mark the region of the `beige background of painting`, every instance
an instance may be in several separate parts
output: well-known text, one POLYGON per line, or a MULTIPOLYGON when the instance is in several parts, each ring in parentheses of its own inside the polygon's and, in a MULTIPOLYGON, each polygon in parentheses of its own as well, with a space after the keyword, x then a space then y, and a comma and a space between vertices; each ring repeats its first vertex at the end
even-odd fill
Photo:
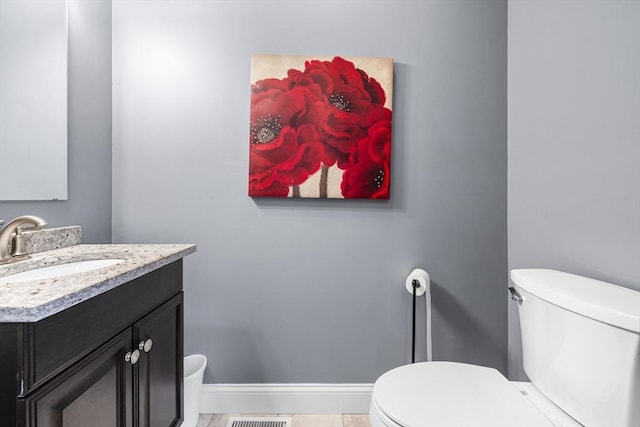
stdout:
MULTIPOLYGON (((251 58, 251 83, 267 78, 285 78, 289 69, 304 70, 305 61, 312 60, 331 61, 335 56, 306 56, 284 55, 253 54, 251 58)), ((356 67, 365 71, 369 76, 379 82, 385 92, 386 98, 384 106, 392 110, 393 88, 393 58, 365 57, 355 57, 341 56, 347 60, 353 62, 356 67)), ((328 180, 328 198, 343 198, 340 189, 340 185, 342 178, 342 170, 334 166, 329 169, 328 180)), ((307 181, 300 186, 300 197, 319 197, 320 171, 310 177, 307 181)), ((292 189, 288 195, 292 195, 292 189)))
MULTIPOLYGON (((341 192, 340 184, 341 185, 343 170, 334 165, 328 169, 327 190, 327 198, 344 198, 341 192)), ((321 171, 319 171, 311 176, 302 184, 299 187, 301 197, 310 198, 318 198, 319 194, 321 171)), ((291 187, 288 196, 292 197, 293 190, 291 187)))

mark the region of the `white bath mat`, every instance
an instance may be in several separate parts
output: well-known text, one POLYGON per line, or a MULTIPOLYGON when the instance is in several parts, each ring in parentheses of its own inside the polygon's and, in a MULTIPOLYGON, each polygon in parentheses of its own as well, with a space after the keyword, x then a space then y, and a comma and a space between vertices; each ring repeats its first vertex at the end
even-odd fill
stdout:
POLYGON ((229 418, 228 422, 226 427, 291 427, 292 421, 292 417, 238 417, 234 416, 229 418))

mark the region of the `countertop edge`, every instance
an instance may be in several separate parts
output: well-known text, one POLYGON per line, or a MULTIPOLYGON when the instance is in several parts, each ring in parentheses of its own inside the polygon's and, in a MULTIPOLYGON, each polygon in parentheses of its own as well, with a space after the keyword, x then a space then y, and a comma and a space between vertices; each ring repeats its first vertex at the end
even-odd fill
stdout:
MULTIPOLYGON (((169 252, 149 261, 138 265, 134 262, 132 267, 128 268, 131 263, 123 263, 124 270, 115 274, 106 274, 104 278, 96 279, 89 274, 86 280, 88 284, 79 289, 73 290, 51 299, 39 305, 29 306, 0 306, 0 323, 17 323, 36 322, 56 314, 64 310, 115 288, 183 258, 197 250, 197 246, 192 244, 176 245, 164 245, 150 244, 148 245, 99 245, 108 248, 127 248, 142 249, 146 247, 165 250, 169 252), (170 249, 176 247, 175 251, 170 249)), ((94 248, 98 245, 76 245, 76 248, 83 247, 94 248)), ((53 286, 56 280, 52 280, 47 286, 53 286)), ((130 258, 135 261, 135 250, 130 258)))

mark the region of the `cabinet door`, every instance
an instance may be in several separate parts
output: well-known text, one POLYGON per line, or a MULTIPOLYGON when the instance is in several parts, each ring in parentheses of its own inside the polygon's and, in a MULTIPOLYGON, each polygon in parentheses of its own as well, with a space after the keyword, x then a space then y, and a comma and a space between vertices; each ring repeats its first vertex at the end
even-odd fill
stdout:
POLYGON ((132 330, 128 328, 26 397, 19 405, 24 405, 25 426, 52 427, 115 427, 132 427, 132 364, 125 361, 125 354, 131 350, 132 330))
POLYGON ((134 342, 138 343, 141 353, 140 361, 134 368, 134 394, 137 398, 133 408, 137 410, 138 427, 164 427, 179 426, 183 418, 182 396, 183 392, 183 325, 182 292, 134 324, 134 342))

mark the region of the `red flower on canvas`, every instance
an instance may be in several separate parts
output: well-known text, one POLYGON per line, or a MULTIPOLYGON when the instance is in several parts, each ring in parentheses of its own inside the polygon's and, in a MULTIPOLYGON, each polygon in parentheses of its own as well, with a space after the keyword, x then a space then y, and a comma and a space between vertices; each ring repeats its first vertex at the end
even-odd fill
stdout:
POLYGON ((296 86, 303 86, 312 87, 315 92, 321 95, 326 105, 332 108, 327 111, 328 115, 333 117, 336 125, 358 125, 364 127, 371 125, 376 118, 377 112, 384 105, 386 98, 384 91, 378 82, 374 79, 369 77, 363 70, 357 69, 353 63, 342 58, 336 56, 331 62, 314 60, 305 62, 305 71, 289 70, 287 79, 296 86))
POLYGON ((350 165, 345 169, 341 186, 342 193, 345 197, 352 198, 389 199, 391 135, 391 121, 381 121, 375 123, 370 127, 367 137, 359 141, 357 146, 352 152, 349 159, 350 165))
POLYGON ((252 86, 250 140, 250 175, 249 196, 273 196, 286 197, 290 186, 301 184, 320 168, 321 147, 316 129, 319 123, 311 123, 321 119, 322 115, 317 112, 318 106, 317 96, 308 87, 291 88, 287 79, 265 79, 257 82, 252 86))
MULTIPOLYGON (((281 125, 295 127, 304 124, 312 123, 317 127, 323 127, 325 118, 324 107, 319 99, 319 93, 315 92, 313 87, 292 87, 289 79, 265 79, 252 84, 251 97, 251 120, 252 126, 262 117, 272 116, 277 118, 281 125)), ((256 143, 255 136, 252 130, 251 142, 256 143)))
POLYGON ((324 163, 330 166, 337 162, 340 168, 344 168, 348 160, 349 154, 360 139, 366 135, 366 129, 376 121, 385 102, 386 98, 384 91, 378 82, 359 69, 351 62, 336 56, 332 61, 322 61, 314 60, 306 62, 304 71, 289 70, 287 80, 297 87, 309 87, 314 93, 318 93, 324 106, 323 117, 316 123, 324 123, 319 129, 324 137, 322 141, 325 145, 324 163))
POLYGON ((300 197, 300 186, 321 169, 318 191, 318 197, 328 197, 328 183, 334 181, 328 178, 330 169, 343 170, 341 187, 331 184, 333 198, 339 190, 345 198, 389 198, 389 167, 391 135, 391 109, 384 107, 387 96, 380 83, 349 61, 335 56, 331 61, 311 60, 306 62, 303 70, 289 69, 283 78, 264 78, 251 85, 249 196, 300 197))
POLYGON ((301 184, 320 168, 321 145, 318 141, 318 136, 314 126, 309 124, 293 128, 289 126, 281 127, 276 118, 271 116, 258 119, 252 126, 252 133, 260 134, 258 142, 252 142, 250 147, 249 196, 267 196, 286 197, 290 186, 301 184))

